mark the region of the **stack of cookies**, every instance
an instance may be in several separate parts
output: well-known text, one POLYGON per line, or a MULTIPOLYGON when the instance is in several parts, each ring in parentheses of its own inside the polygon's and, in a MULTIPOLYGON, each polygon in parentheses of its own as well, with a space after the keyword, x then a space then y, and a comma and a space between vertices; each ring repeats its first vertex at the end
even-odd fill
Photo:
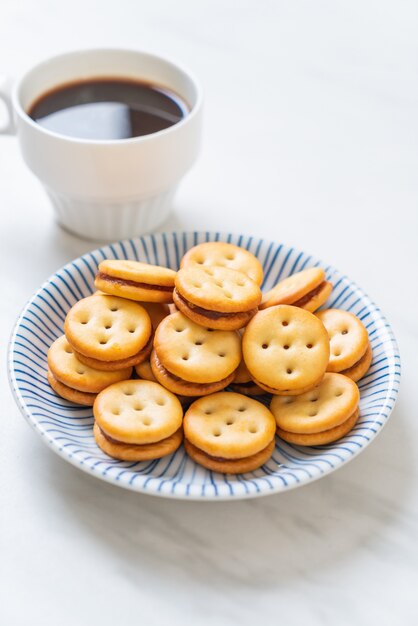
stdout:
POLYGON ((367 332, 360 320, 346 311, 327 309, 316 312, 333 290, 322 269, 314 267, 287 277, 263 295, 260 289, 264 275, 259 261, 248 251, 228 243, 208 242, 191 248, 183 258, 178 271, 129 260, 106 260, 100 263, 95 281, 96 293, 76 303, 67 314, 64 327, 65 334, 54 342, 48 353, 48 381, 57 394, 74 403, 93 406, 95 439, 100 448, 111 457, 128 461, 152 460, 174 452, 184 439, 185 449, 191 458, 208 469, 226 473, 253 471, 268 461, 274 450, 275 434, 291 444, 306 446, 330 443, 347 434, 358 419, 359 392, 356 383, 370 368, 372 353, 367 332), (266 393, 271 395, 270 407, 266 408, 266 393))

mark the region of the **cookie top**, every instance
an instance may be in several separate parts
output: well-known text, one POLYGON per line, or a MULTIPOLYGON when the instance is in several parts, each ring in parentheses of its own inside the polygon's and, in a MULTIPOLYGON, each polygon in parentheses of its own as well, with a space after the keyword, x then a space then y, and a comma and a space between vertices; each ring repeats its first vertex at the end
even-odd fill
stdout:
POLYGON ((244 395, 232 392, 219 392, 194 401, 186 412, 184 420, 184 431, 186 439, 201 450, 212 456, 225 459, 244 458, 257 453, 267 447, 274 438, 276 426, 274 418, 270 411, 261 403, 244 395))
POLYGON ((329 339, 326 329, 317 317, 304 309, 288 305, 278 305, 258 312, 249 323, 245 330, 242 345, 244 359, 252 378, 278 391, 295 391, 316 384, 326 370, 329 358, 329 339))
POLYGON ((99 272, 115 278, 153 285, 157 285, 167 287, 174 287, 174 280, 176 273, 174 270, 165 267, 152 265, 146 263, 128 260, 104 260, 98 265, 99 272))
POLYGON ((97 393, 113 383, 124 380, 129 379, 132 372, 132 367, 125 368, 117 371, 100 371, 87 366, 79 361, 74 353, 72 348, 64 334, 55 341, 48 350, 48 365, 55 378, 62 383, 76 390, 89 393, 97 393))
POLYGON ((195 246, 186 252, 182 259, 180 268, 192 266, 223 266, 243 273, 260 285, 263 279, 263 270, 261 264, 253 254, 244 249, 229 243, 219 242, 206 242, 195 246))
POLYGON ((322 268, 314 267, 294 274, 280 281, 270 290, 264 294, 260 309, 262 309, 280 304, 290 304, 294 303, 301 298, 320 285, 325 279, 325 274, 322 268))
POLYGON ((180 312, 176 312, 165 318, 160 324, 156 331, 154 339, 154 348, 161 363, 169 372, 187 381, 195 383, 210 383, 222 380, 231 374, 238 366, 242 357, 240 337, 236 331, 224 331, 207 329, 195 323, 180 312))
POLYGON ((270 407, 279 428, 289 432, 307 434, 318 433, 333 428, 346 421, 355 411, 359 402, 359 391, 357 385, 350 379, 340 374, 334 373, 327 373, 320 384, 309 392, 300 395, 283 397, 279 396, 274 396, 271 402, 270 407))
POLYGON ((176 396, 157 383, 144 380, 130 380, 113 384, 98 394, 93 407, 94 417, 101 429, 112 438, 120 442, 139 444, 155 443, 170 436, 179 429, 182 423, 183 412, 180 402, 176 396))
POLYGON ((259 287, 256 283, 241 272, 223 267, 216 266, 206 267, 190 266, 179 270, 176 276, 175 283, 176 288, 182 297, 192 304, 210 311, 227 312, 237 312, 248 311, 257 307, 261 299, 261 292, 259 287))
POLYGON ((145 346, 150 337, 152 328, 149 315, 142 306, 135 302, 114 296, 104 295, 93 295, 79 301, 71 308, 66 317, 64 330, 68 341, 78 352, 86 356, 105 361, 119 360, 135 355, 145 346))
POLYGON ((351 367, 360 360, 365 353, 367 349, 369 341, 367 330, 359 319, 351 313, 343 310, 335 309, 326 309, 315 314, 324 325, 329 335, 330 341, 330 357, 327 371, 338 372, 351 367))

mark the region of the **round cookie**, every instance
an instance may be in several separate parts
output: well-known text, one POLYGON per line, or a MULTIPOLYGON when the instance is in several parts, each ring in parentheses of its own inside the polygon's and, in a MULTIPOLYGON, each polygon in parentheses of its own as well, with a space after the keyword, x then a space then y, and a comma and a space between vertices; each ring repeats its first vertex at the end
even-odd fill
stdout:
POLYGON ((180 266, 182 268, 193 266, 195 267, 210 266, 223 266, 243 273, 259 285, 261 285, 263 278, 263 270, 261 264, 253 254, 242 248, 229 243, 219 242, 207 242, 199 244, 188 250, 182 259, 180 266))
POLYGON ((320 382, 327 368, 329 357, 329 338, 324 326, 315 315, 300 308, 288 305, 278 305, 258 312, 245 329, 242 344, 244 360, 253 380, 262 388, 272 393, 282 395, 294 395, 303 393, 320 382))
POLYGON ((181 427, 183 412, 180 402, 175 395, 157 383, 143 380, 131 380, 113 384, 97 395, 94 405, 93 411, 96 422, 105 435, 118 443, 134 444, 139 445, 156 443, 171 436, 181 427))
POLYGON ((324 325, 328 333, 330 340, 330 357, 327 370, 331 372, 341 372, 356 365, 365 354, 369 344, 369 340, 367 330, 359 319, 351 313, 340 309, 327 309, 317 313, 316 315, 324 325))
POLYGON ((176 272, 168 268, 130 260, 104 260, 99 264, 95 282, 96 288, 108 294, 138 301, 167 303, 172 301, 172 296, 176 272))
POLYGON ((264 295, 259 308, 262 310, 269 307, 281 304, 291 304, 303 308, 308 311, 313 312, 326 302, 332 290, 332 284, 325 279, 325 273, 322 268, 314 267, 294 274, 284 279, 278 283, 264 295))
POLYGON ((347 420, 341 424, 333 428, 313 434, 303 434, 290 432, 277 428, 277 433, 279 437, 291 444, 303 446, 313 446, 324 445, 336 441, 346 435, 353 427, 357 421, 359 416, 359 409, 357 408, 347 420))
POLYGON ((187 396, 205 395, 219 391, 224 388, 234 379, 234 374, 242 358, 240 336, 234 331, 223 331, 210 329, 200 326, 178 311, 165 318, 158 327, 154 339, 154 349, 151 356, 151 365, 153 373, 158 381, 174 393, 187 396))
POLYGON ((48 382, 52 388, 58 395, 67 400, 75 404, 87 406, 93 406, 95 400, 98 394, 79 391, 68 386, 64 384, 57 380, 49 368, 48 367, 47 374, 47 378, 48 382))
POLYGON ((350 379, 340 374, 334 373, 326 373, 321 383, 310 391, 300 395, 287 397, 276 396, 272 398, 270 409, 276 419, 277 427, 283 431, 305 435, 318 433, 332 429, 339 426, 352 416, 358 406, 360 397, 357 385, 350 379))
POLYGON ((192 266, 180 269, 176 276, 173 298, 178 309, 198 324, 210 328, 222 330, 232 330, 242 328, 255 314, 261 299, 261 292, 259 286, 252 280, 240 272, 224 267, 196 267, 192 266))
POLYGON ((251 398, 232 392, 220 392, 198 399, 190 406, 185 415, 183 424, 185 439, 194 446, 216 460, 224 460, 245 459, 263 451, 271 444, 274 439, 276 426, 274 418, 270 411, 261 403, 251 398))
POLYGON ((95 395, 113 383, 129 379, 132 373, 131 367, 115 371, 102 371, 91 368, 79 361, 75 354, 73 349, 66 339, 65 334, 56 340, 51 346, 48 351, 48 366, 51 373, 57 381, 72 389, 95 395))
POLYGON ((76 352, 79 359, 96 369, 121 369, 135 364, 146 358, 151 350, 151 335, 152 329, 149 315, 142 306, 135 302, 126 299, 108 295, 93 295, 79 301, 71 308, 66 317, 64 329, 68 341, 76 352))
POLYGON ((180 428, 173 434, 166 438, 156 443, 137 445, 139 444, 131 444, 121 443, 110 438, 104 433, 95 421, 93 429, 93 433, 97 444, 104 453, 113 458, 120 460, 136 462, 154 460, 173 453, 181 444, 183 437, 182 429, 180 428))

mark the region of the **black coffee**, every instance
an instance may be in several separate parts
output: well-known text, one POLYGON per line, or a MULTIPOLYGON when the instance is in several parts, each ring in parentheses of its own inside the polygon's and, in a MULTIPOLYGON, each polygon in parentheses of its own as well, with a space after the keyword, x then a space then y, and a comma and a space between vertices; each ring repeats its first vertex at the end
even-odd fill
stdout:
POLYGON ((62 85, 42 95, 31 105, 28 114, 32 119, 47 129, 61 134, 77 138, 97 140, 123 139, 147 135, 167 128, 177 123, 187 115, 189 109, 186 103, 175 93, 165 88, 147 83, 124 79, 111 78, 107 79, 93 79, 62 85))

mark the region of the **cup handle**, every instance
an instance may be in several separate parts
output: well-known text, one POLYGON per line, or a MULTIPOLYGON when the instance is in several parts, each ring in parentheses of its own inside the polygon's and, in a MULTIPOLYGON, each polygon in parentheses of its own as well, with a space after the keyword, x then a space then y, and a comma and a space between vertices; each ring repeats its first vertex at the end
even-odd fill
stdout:
POLYGON ((16 130, 13 117, 13 109, 11 97, 11 88, 12 82, 9 77, 0 75, 0 100, 4 102, 7 113, 7 121, 5 126, 0 126, 0 135, 6 135, 15 134, 16 130))

